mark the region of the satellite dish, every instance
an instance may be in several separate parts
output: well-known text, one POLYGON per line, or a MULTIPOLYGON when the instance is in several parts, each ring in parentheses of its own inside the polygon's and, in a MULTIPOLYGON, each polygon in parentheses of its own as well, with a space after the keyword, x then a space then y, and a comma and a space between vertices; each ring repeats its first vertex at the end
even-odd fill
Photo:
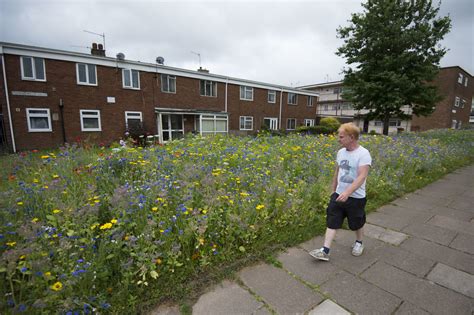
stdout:
POLYGON ((160 56, 156 58, 156 63, 163 65, 164 63, 164 58, 160 56))
POLYGON ((123 61, 125 59, 125 55, 122 53, 118 53, 116 56, 117 60, 123 61))

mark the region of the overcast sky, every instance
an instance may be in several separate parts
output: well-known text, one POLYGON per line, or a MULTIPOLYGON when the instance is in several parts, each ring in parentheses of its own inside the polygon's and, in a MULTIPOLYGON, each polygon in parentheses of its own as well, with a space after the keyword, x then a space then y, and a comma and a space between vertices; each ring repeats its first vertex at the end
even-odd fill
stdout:
MULTIPOLYGON (((165 65, 194 70, 199 67, 199 52, 201 59, 201 66, 216 74, 289 86, 298 86, 338 80, 342 79, 341 72, 346 60, 334 54, 342 42, 336 35, 336 29, 340 26, 348 26, 351 13, 362 11, 359 0, 268 1, 209 1, 187 0, 157 1, 147 0, 0 0, 0 41, 9 42, 88 53, 92 42, 102 42, 102 37, 84 32, 86 30, 105 35, 106 55, 112 57, 121 52, 125 54, 126 59, 154 63, 157 56, 165 57, 165 65)), ((441 66, 459 65, 474 76, 474 0, 443 0, 441 6, 441 15, 451 15, 452 29, 441 44, 450 50, 441 62, 441 66)))

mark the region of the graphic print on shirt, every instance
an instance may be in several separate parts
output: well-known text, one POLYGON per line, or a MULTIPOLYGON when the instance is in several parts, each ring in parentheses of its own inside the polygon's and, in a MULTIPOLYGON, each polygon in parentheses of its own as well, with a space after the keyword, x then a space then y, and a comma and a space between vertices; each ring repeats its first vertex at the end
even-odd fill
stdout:
POLYGON ((350 166, 349 160, 342 160, 339 166, 339 167, 343 172, 342 177, 341 175, 340 181, 344 183, 351 183, 354 181, 355 177, 354 171, 350 171, 354 168, 350 166))

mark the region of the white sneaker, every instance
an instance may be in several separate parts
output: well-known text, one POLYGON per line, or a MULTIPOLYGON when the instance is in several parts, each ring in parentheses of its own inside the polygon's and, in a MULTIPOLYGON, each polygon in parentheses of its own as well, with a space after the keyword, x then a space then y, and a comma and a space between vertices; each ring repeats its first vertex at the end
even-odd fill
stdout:
POLYGON ((352 247, 352 255, 354 256, 358 256, 362 255, 364 248, 363 244, 359 243, 360 242, 355 242, 352 247))
POLYGON ((325 261, 329 261, 329 254, 326 254, 323 249, 323 248, 319 249, 316 249, 309 252, 310 255, 315 258, 321 260, 325 261))

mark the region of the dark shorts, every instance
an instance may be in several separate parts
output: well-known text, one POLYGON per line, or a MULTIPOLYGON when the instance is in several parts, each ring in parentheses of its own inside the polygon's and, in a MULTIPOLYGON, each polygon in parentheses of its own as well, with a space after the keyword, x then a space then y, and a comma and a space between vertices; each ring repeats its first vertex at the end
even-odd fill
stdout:
POLYGON ((367 201, 366 198, 357 198, 349 197, 346 202, 336 202, 336 198, 340 195, 336 193, 333 193, 330 198, 330 201, 326 211, 327 213, 327 227, 331 229, 338 229, 342 227, 343 221, 347 216, 349 228, 354 231, 359 229, 363 227, 366 221, 365 206, 367 201))

